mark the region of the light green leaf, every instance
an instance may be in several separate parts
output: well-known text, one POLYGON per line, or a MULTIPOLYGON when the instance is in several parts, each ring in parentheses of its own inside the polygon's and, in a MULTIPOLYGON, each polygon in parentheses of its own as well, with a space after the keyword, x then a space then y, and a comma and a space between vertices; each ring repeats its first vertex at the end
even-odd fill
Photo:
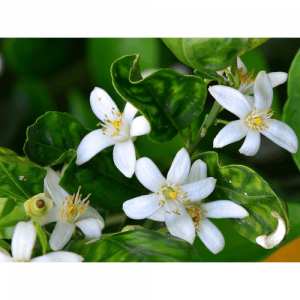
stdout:
POLYGON ((34 219, 34 225, 36 229, 37 233, 37 236, 40 243, 42 247, 43 256, 44 255, 45 255, 47 251, 48 242, 46 234, 43 228, 41 227, 36 219, 34 219))
POLYGON ((83 256, 85 262, 197 262, 201 261, 200 257, 194 247, 187 242, 171 235, 147 230, 134 230, 103 237, 97 241, 92 242, 88 240, 76 240, 68 244, 65 250, 77 253, 83 256))
POLYGON ((236 57, 249 51, 269 40, 264 38, 192 38, 161 38, 169 48, 181 62, 195 69, 203 70, 208 72, 221 70, 226 68, 231 65, 231 64, 236 57))
POLYGON ((14 199, 18 201, 23 202, 35 195, 43 191, 43 181, 46 174, 46 170, 25 158, 19 156, 14 152, 8 149, 0 147, 0 197, 4 197, 14 199))
POLYGON ((27 221, 31 218, 26 215, 26 214, 23 208, 23 204, 19 203, 12 199, 0 198, 0 229, 13 226, 17 224, 18 222, 23 221, 27 221))
POLYGON ((180 74, 170 69, 163 69, 156 71, 143 79, 140 74, 139 67, 139 54, 121 57, 112 64, 111 71, 114 86, 117 91, 124 99, 132 104, 144 115, 151 125, 151 131, 149 134, 149 138, 156 142, 160 143, 168 141, 175 137, 177 133, 187 127, 201 114, 206 98, 207 93, 206 86, 201 78, 194 76, 189 76, 180 74))
MULTIPOLYGON (((300 79, 300 49, 294 59, 289 70, 288 81, 288 100, 284 106, 283 121, 289 125, 295 132, 299 142, 300 140, 300 83, 299 85, 300 79)), ((300 151, 298 150, 296 154, 291 154, 300 171, 300 151)))
POLYGON ((285 222, 288 234, 290 225, 288 215, 287 207, 284 201, 278 198, 267 183, 256 173, 248 167, 241 165, 230 165, 221 167, 219 162, 217 153, 213 152, 206 152, 196 157, 201 159, 207 164, 208 170, 208 177, 213 177, 217 180, 216 187, 208 199, 217 200, 230 200, 244 207, 249 213, 248 217, 241 219, 231 219, 232 226, 242 235, 246 237, 255 244, 258 236, 269 234, 275 230, 279 221, 271 215, 271 211, 276 211, 282 217, 285 222))

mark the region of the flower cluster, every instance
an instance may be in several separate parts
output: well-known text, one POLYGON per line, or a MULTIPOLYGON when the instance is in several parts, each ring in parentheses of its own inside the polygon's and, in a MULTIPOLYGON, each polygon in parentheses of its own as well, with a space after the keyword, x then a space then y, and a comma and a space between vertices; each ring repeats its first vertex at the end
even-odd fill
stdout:
MULTIPOLYGON (((90 102, 93 112, 100 120, 98 125, 102 127, 86 135, 79 144, 77 151, 76 164, 80 166, 109 146, 114 146, 112 155, 115 166, 125 176, 130 178, 135 174, 140 183, 151 192, 123 202, 123 210, 129 218, 140 220, 146 218, 160 222, 164 222, 169 233, 192 244, 197 236, 212 253, 217 254, 225 247, 225 240, 220 230, 208 219, 233 218, 241 219, 249 217, 247 206, 237 200, 221 199, 215 191, 217 182, 215 178, 208 176, 206 163, 199 159, 191 163, 190 155, 184 147, 178 151, 165 178, 151 158, 143 157, 136 160, 136 153, 134 143, 136 137, 150 133, 150 125, 144 116, 134 117, 138 111, 132 104, 127 103, 122 114, 111 97, 102 89, 97 87, 91 93, 90 102)), ((54 261, 83 261, 83 257, 66 251, 58 251, 64 248, 78 227, 87 239, 100 239, 105 223, 98 211, 89 205, 91 194, 83 198, 80 192, 80 185, 76 194, 71 195, 59 185, 60 175, 47 166, 47 174, 44 180, 44 191, 27 200, 24 205, 27 215, 33 218, 28 222, 21 222, 16 225, 13 235, 11 248, 12 256, 4 249, 0 247, 0 262, 17 261, 47 262, 54 261), (41 225, 56 223, 48 243, 54 252, 30 260, 37 234, 33 219, 41 225)), ((235 89, 228 86, 216 85, 208 88, 210 93, 222 107, 236 115, 239 119, 228 124, 218 133, 213 142, 213 147, 220 148, 246 137, 243 146, 239 149, 240 153, 251 156, 259 152, 261 133, 285 149, 293 153, 298 152, 298 137, 288 125, 272 118, 273 112, 271 108, 274 87, 285 82, 288 74, 282 72, 268 73, 261 71, 254 79, 253 72, 248 72, 242 61, 238 58, 240 85, 235 89)), ((268 250, 279 244, 286 234, 286 224, 277 212, 272 211, 272 216, 278 219, 278 226, 272 234, 258 236, 255 242, 268 250)), ((137 226, 126 226, 122 232, 141 227, 137 226)), ((219 74, 227 81, 221 70, 219 74)))

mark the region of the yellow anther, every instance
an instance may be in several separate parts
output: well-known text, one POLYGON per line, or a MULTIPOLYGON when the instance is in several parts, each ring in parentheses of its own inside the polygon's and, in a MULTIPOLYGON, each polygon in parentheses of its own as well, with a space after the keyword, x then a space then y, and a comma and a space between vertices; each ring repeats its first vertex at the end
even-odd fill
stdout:
POLYGON ((112 136, 116 136, 118 134, 118 130, 116 130, 112 135, 112 136))
POLYGON ((262 120, 259 116, 257 119, 256 117, 254 121, 257 125, 261 125, 262 124, 262 120))
POLYGON ((113 121, 113 125, 112 123, 113 127, 115 127, 117 130, 121 125, 121 121, 117 120, 113 121))
POLYGON ((172 199, 176 199, 177 197, 177 193, 175 192, 171 192, 170 196, 171 196, 172 199))
POLYGON ((67 208, 67 215, 70 216, 74 215, 76 212, 76 205, 72 203, 73 204, 69 204, 67 208))

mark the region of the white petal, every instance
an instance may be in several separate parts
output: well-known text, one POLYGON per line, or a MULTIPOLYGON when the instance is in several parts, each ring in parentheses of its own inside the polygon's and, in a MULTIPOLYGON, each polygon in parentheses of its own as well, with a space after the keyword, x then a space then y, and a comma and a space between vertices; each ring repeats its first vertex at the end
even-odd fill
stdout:
POLYGON ((278 225, 274 232, 273 232, 269 235, 263 235, 256 238, 256 242, 264 248, 269 249, 273 248, 281 242, 285 236, 286 232, 286 226, 284 221, 277 212, 273 211, 271 213, 274 218, 275 216, 278 220, 278 225))
POLYGON ((88 161, 97 154, 105 148, 106 148, 115 144, 116 140, 112 137, 107 135, 104 135, 104 133, 102 129, 98 129, 91 132, 84 137, 80 143, 77 150, 77 154, 76 165, 80 165, 88 161))
POLYGON ((216 254, 223 250, 223 249, 225 245, 225 241, 223 236, 220 230, 210 221, 206 218, 204 218, 199 222, 201 223, 197 226, 198 232, 197 232, 199 237, 204 244, 212 253, 216 254))
POLYGON ((270 108, 272 103, 273 97, 273 91, 270 80, 266 72, 264 71, 260 71, 257 76, 254 83, 254 105, 257 110, 261 110, 262 111, 270 108))
POLYGON ((127 102, 124 109, 124 113, 123 117, 127 122, 128 124, 132 124, 131 123, 135 116, 138 110, 134 107, 131 103, 127 102))
POLYGON ((31 262, 74 262, 81 262, 85 259, 83 257, 77 254, 71 252, 65 251, 57 251, 59 252, 54 252, 32 259, 31 262))
POLYGON ((147 218, 153 214, 160 208, 159 203, 159 199, 158 194, 154 193, 152 194, 146 195, 134 198, 123 203, 123 209, 126 215, 131 218, 134 219, 142 219, 147 218))
POLYGON ((131 124, 130 135, 131 137, 144 135, 149 133, 150 131, 150 127, 149 123, 144 116, 139 116, 133 120, 131 124))
POLYGON ((149 219, 160 222, 164 222, 165 220, 165 212, 164 207, 160 207, 156 212, 148 217, 148 219, 149 219))
POLYGON ((46 216, 45 221, 40 225, 44 225, 52 222, 56 222, 60 219, 60 215, 61 209, 56 206, 54 206, 49 212, 46 216))
POLYGON ((61 250, 67 243, 70 239, 75 229, 75 225, 66 222, 58 221, 54 229, 50 238, 49 243, 51 247, 54 251, 61 250))
POLYGON ((277 86, 286 82, 288 75, 287 73, 283 72, 272 72, 267 74, 270 80, 272 88, 273 88, 277 86))
POLYGON ((0 263, 13 262, 13 258, 10 256, 8 252, 7 253, 7 254, 2 252, 0 247, 0 263))
POLYGON ((183 183, 189 173, 191 163, 189 155, 186 149, 184 148, 183 148, 179 151, 178 151, 167 174, 167 181, 172 183, 173 184, 179 184, 183 183))
POLYGON ((246 138, 242 146, 239 150, 240 153, 248 156, 252 156, 256 154, 258 152, 260 145, 261 140, 259 132, 253 130, 249 130, 246 136, 246 138))
POLYGON ((115 103, 111 98, 106 91, 98 87, 95 87, 95 88, 91 93, 90 97, 90 101, 91 107, 94 113, 100 120, 104 122, 104 120, 108 119, 112 122, 117 119, 120 119, 118 118, 117 118, 115 113, 118 112, 118 108, 115 103), (111 112, 113 111, 114 113, 111 112))
POLYGON ((138 179, 142 184, 145 187, 149 190, 153 192, 156 192, 160 190, 162 186, 166 184, 166 180, 157 167, 150 158, 143 157, 138 160, 136 164, 136 168, 135 173, 138 179))
POLYGON ((98 211, 89 205, 87 208, 87 211, 85 212, 81 215, 79 217, 77 220, 78 221, 90 218, 98 219, 101 225, 102 230, 105 226, 104 220, 100 214, 99 215, 98 211))
POLYGON ((131 139, 130 139, 126 141, 121 143, 121 142, 116 143, 113 150, 113 159, 116 166, 122 174, 130 179, 133 175, 135 170, 136 160, 135 148, 131 139))
POLYGON ((229 123, 218 133, 213 142, 213 147, 216 148, 221 148, 227 145, 235 142, 240 140, 247 135, 247 134, 250 129, 246 126, 242 120, 238 120, 229 123))
POLYGON ((35 243, 36 237, 36 230, 34 225, 33 224, 33 220, 31 219, 30 221, 26 222, 19 222, 15 227, 14 232, 12 238, 12 242, 11 246, 12 256, 14 260, 29 261, 31 256, 32 251, 35 243))
POLYGON ((70 196, 59 184, 60 177, 59 176, 55 171, 50 168, 46 168, 47 172, 47 174, 44 180, 44 182, 46 185, 49 193, 56 206, 59 208, 62 206, 62 202, 65 201, 65 198, 70 196))
POLYGON ((230 87, 223 86, 219 85, 214 85, 216 86, 209 87, 208 89, 211 94, 221 106, 222 106, 227 110, 231 112, 240 118, 244 118, 245 117, 253 111, 253 107, 251 107, 248 101, 242 93, 237 90, 230 87))
MULTIPOLYGON (((254 97, 253 96, 245 95, 244 94, 245 97, 248 101, 251 107, 254 107, 254 97)), ((253 93, 253 85, 252 88, 252 92, 250 93, 253 93)))
POLYGON ((203 203, 200 208, 204 210, 208 213, 205 213, 205 217, 212 218, 218 218, 216 219, 225 218, 244 218, 248 216, 249 216, 249 214, 246 209, 239 205, 231 201, 227 200, 220 200, 211 202, 207 203, 203 203))
POLYGON ((184 191, 188 192, 186 196, 187 196, 187 200, 191 200, 191 202, 198 201, 203 199, 210 195, 214 189, 216 184, 216 180, 212 177, 210 177, 205 179, 195 182, 182 186, 180 186, 180 191, 184 191))
POLYGON ((91 218, 87 218, 89 219, 84 219, 79 221, 74 224, 78 227, 79 227, 86 237, 90 239, 98 239, 100 238, 102 233, 102 229, 100 221, 97 219, 91 218))
POLYGON ((207 165, 200 159, 199 159, 195 161, 192 166, 190 172, 185 180, 182 184, 183 185, 187 185, 185 184, 191 183, 207 178, 207 165))
POLYGON ((190 216, 183 205, 175 205, 174 201, 167 201, 165 205, 165 222, 168 229, 171 235, 178 237, 187 241, 192 244, 193 244, 195 237, 195 228, 192 220, 190 216), (175 211, 178 210, 180 214, 176 214, 171 211, 175 211))
POLYGON ((298 149, 298 140, 296 135, 292 128, 283 122, 276 120, 272 120, 272 121, 267 123, 269 127, 268 129, 261 131, 260 132, 275 143, 285 149, 292 153, 296 153, 298 149))

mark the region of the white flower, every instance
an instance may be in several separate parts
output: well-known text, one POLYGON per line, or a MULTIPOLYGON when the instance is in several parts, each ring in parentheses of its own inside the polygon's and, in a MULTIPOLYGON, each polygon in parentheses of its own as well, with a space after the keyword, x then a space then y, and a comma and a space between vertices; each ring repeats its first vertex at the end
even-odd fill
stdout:
MULTIPOLYGON (((244 218, 249 216, 248 212, 241 206, 231 201, 227 200, 218 200, 213 202, 205 203, 190 203, 185 206, 187 210, 194 223, 195 229, 200 239, 205 245, 212 253, 216 254, 221 251, 225 245, 225 241, 223 236, 220 230, 210 221, 206 218, 244 218)), ((189 174, 187 178, 183 184, 187 184, 207 178, 207 167, 205 163, 199 159, 194 162, 192 166, 189 174)))
POLYGON ((137 161, 136 168, 136 176, 143 185, 153 193, 135 198, 127 201, 123 205, 123 209, 128 217, 135 219, 140 219, 149 218, 156 221, 165 221, 168 229, 171 234, 193 243, 195 236, 195 228, 192 220, 186 209, 184 204, 192 203, 205 198, 212 192, 215 186, 216 180, 212 177, 199 180, 186 184, 184 183, 189 173, 191 163, 189 155, 183 147, 176 155, 171 166, 166 180, 154 163, 148 158, 142 158, 137 161))
POLYGON ((271 234, 267 235, 258 236, 256 239, 257 244, 261 245, 263 248, 267 249, 271 249, 278 245, 283 239, 285 237, 286 233, 286 226, 284 221, 276 211, 272 211, 271 214, 274 217, 278 219, 278 223, 277 227, 271 234))
POLYGON ((129 103, 127 103, 123 113, 121 114, 115 103, 107 93, 103 89, 96 87, 92 92, 90 98, 90 102, 93 112, 102 121, 97 125, 102 125, 101 129, 94 130, 84 137, 77 150, 77 157, 76 164, 80 165, 88 161, 98 153, 109 146, 115 145, 113 151, 113 159, 116 166, 125 176, 130 178, 134 174, 136 162, 136 157, 135 150, 132 139, 134 137, 144 135, 150 132, 150 127, 148 121, 142 116, 134 118, 137 112, 137 109, 129 103))
POLYGON ((11 246, 12 256, 4 249, 0 247, 0 262, 82 262, 84 258, 81 256, 71 252, 63 251, 54 252, 32 259, 30 259, 35 242, 37 233, 34 225, 33 224, 33 218, 28 222, 20 222, 16 225, 13 233, 11 246))
POLYGON ((272 103, 273 95, 272 86, 269 77, 265 71, 260 71, 254 83, 254 97, 243 95, 241 92, 229 87, 223 86, 215 86, 208 88, 211 95, 226 109, 240 118, 240 120, 234 121, 225 126, 218 134, 214 140, 213 145, 214 148, 220 148, 239 140, 246 136, 246 138, 239 152, 246 155, 251 156, 256 154, 260 146, 260 133, 264 135, 280 146, 293 153, 296 153, 298 148, 298 139, 293 129, 286 124, 277 120, 271 119, 273 112, 270 108, 272 103))
MULTIPOLYGON (((246 95, 252 94, 254 91, 254 85, 255 79, 253 76, 254 70, 250 71, 252 72, 247 72, 247 69, 245 65, 240 58, 241 57, 237 57, 237 66, 239 71, 240 77, 240 86, 238 90, 243 94, 246 95)), ((288 74, 284 72, 272 72, 267 74, 271 83, 272 88, 276 87, 277 86, 286 82, 288 74)), ((217 71, 218 74, 222 76, 226 81, 227 79, 222 75, 224 71, 224 70, 220 71, 217 71)), ((227 68, 230 70, 230 67, 227 68)))
POLYGON ((87 200, 89 196, 82 200, 79 194, 80 187, 77 194, 72 196, 69 194, 58 184, 60 179, 59 175, 50 168, 46 168, 47 172, 44 183, 45 194, 49 196, 54 201, 55 205, 46 216, 45 224, 52 222, 57 222, 49 241, 50 246, 54 250, 59 250, 63 248, 70 239, 75 229, 75 225, 81 229, 85 236, 91 239, 100 239, 102 231, 104 227, 104 220, 95 209, 90 206, 87 200))

